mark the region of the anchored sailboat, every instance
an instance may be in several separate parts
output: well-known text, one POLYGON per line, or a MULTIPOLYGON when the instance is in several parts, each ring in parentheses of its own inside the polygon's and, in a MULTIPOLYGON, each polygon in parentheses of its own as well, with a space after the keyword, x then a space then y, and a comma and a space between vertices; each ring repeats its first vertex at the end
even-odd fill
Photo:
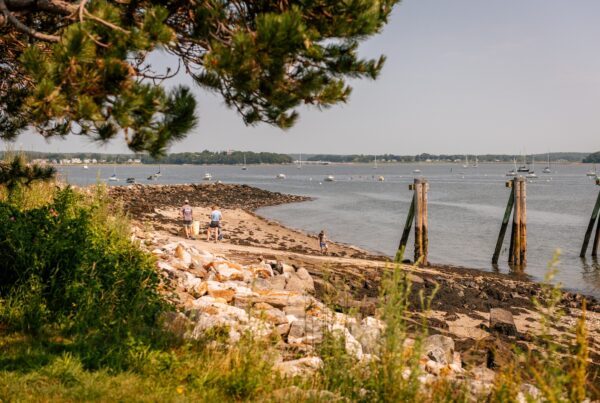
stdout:
POLYGON ((543 169, 543 173, 551 173, 550 163, 549 156, 549 152, 547 155, 547 166, 543 169))

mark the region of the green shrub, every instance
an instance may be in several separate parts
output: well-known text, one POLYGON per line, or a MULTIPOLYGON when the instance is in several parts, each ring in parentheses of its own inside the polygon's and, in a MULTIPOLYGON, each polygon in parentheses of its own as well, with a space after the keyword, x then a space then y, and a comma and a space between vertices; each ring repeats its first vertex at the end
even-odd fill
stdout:
POLYGON ((43 206, 26 210, 8 202, 0 202, 0 259, 2 266, 0 273, 0 321, 11 328, 35 335, 48 327, 59 328, 63 335, 75 337, 75 347, 80 346, 81 359, 88 366, 120 364, 114 358, 127 350, 127 344, 119 342, 134 337, 147 337, 151 334, 158 313, 167 307, 158 292, 159 278, 154 266, 154 259, 129 241, 125 218, 109 209, 108 202, 101 188, 92 197, 87 197, 69 188, 55 191, 52 202, 43 206))

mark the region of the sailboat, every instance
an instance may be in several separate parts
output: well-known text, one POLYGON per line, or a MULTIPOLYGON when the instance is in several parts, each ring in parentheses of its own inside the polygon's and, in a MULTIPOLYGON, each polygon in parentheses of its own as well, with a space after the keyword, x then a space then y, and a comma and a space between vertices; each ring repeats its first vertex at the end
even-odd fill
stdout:
POLYGON ((478 158, 479 157, 475 156, 475 161, 472 166, 476 168, 478 167, 478 158))
POLYGON ((243 170, 245 171, 246 169, 247 171, 246 160, 245 154, 243 155, 244 163, 242 169, 243 170))
POLYGON ((547 155, 547 166, 543 169, 543 173, 551 173, 551 171, 549 159, 549 152, 547 155))
POLYGON ((159 168, 157 172, 147 177, 147 180, 155 180, 159 177, 162 176, 160 166, 159 164, 159 168))
POLYGON ((532 155, 532 163, 531 170, 529 170, 529 173, 525 176, 530 179, 534 179, 538 177, 537 176, 534 171, 535 165, 535 159, 532 155))
POLYGON ((465 164, 463 164, 463 168, 468 168, 469 166, 468 156, 466 154, 465 156, 465 164))
POLYGON ((513 160, 514 168, 508 172, 507 171, 506 176, 511 177, 515 177, 517 176, 517 172, 516 157, 514 157, 513 160))
POLYGON ((302 155, 300 152, 299 157, 299 159, 298 164, 296 168, 299 169, 303 168, 302 167, 302 155))
POLYGON ((526 155, 525 154, 523 161, 523 165, 519 166, 519 169, 518 167, 517 172, 522 172, 526 173, 529 172, 529 169, 527 165, 526 159, 526 155))
POLYGON ((110 181, 119 181, 119 179, 116 174, 116 167, 114 167, 113 174, 107 179, 110 181))
POLYGON ((586 173, 586 176, 594 178, 598 176, 597 174, 596 165, 597 164, 594 164, 594 168, 586 173))
POLYGON ((157 178, 162 176, 161 171, 161 167, 159 164, 159 168, 158 171, 154 174, 155 178, 156 176, 157 178))
POLYGON ((372 169, 376 169, 378 168, 377 163, 377 159, 375 155, 374 158, 374 164, 372 168, 372 169))

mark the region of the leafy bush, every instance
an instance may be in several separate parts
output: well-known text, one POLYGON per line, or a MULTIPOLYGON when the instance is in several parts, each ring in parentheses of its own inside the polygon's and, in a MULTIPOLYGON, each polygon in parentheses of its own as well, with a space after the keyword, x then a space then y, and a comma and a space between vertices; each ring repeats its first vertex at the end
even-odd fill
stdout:
POLYGON ((124 217, 111 211, 101 188, 92 197, 87 197, 69 188, 55 191, 52 202, 41 207, 26 210, 11 202, 0 202, 0 259, 2 266, 0 273, 0 320, 11 328, 35 335, 49 327, 60 330, 63 335, 75 337, 75 347, 84 345, 82 361, 88 366, 102 365, 112 360, 127 344, 119 341, 151 334, 158 313, 166 307, 158 291, 159 279, 152 257, 130 242, 124 217))

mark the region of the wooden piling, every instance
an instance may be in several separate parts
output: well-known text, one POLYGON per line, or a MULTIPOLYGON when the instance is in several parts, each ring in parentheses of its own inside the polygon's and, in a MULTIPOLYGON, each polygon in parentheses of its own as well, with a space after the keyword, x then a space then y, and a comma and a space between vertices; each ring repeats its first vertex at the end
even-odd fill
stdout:
MULTIPOLYGON (((580 257, 585 257, 585 255, 594 225, 598 217, 598 213, 600 209, 600 191, 599 193, 595 205, 593 209, 592 214, 585 234, 583 243, 582 248, 580 253, 580 257)), ((597 250, 596 238, 594 243, 597 250)))
POLYGON ((514 206, 513 221, 511 253, 512 260, 508 262, 515 265, 521 265, 521 221, 521 190, 520 181, 523 178, 515 178, 513 182, 514 196, 514 206))
POLYGON ((400 263, 403 259, 404 254, 410 233, 411 228, 412 226, 412 222, 414 218, 415 206, 415 199, 413 195, 409 209, 408 215, 405 224, 400 242, 397 253, 396 252, 395 262, 400 263))
POLYGON ((428 263, 428 189, 429 185, 428 185, 427 181, 423 181, 422 186, 422 230, 421 237, 422 235, 421 264, 425 267, 428 263))
POLYGON ((414 246, 414 259, 415 263, 419 262, 422 256, 423 244, 422 232, 423 220, 422 197, 423 191, 422 180, 417 178, 414 181, 414 188, 415 210, 415 230, 414 237, 415 241, 414 246))
POLYGON ((521 189, 520 202, 521 200, 520 235, 520 261, 521 265, 525 265, 527 260, 526 258, 527 246, 527 234, 526 223, 527 219, 526 196, 526 181, 521 178, 520 183, 521 189))
POLYGON ((592 257, 596 257, 598 256, 598 252, 600 241, 600 219, 598 219, 596 226, 596 232, 595 234, 594 241, 592 249, 592 257))
MULTIPOLYGON (((512 186, 512 182, 507 182, 507 187, 511 187, 511 192, 507 204, 499 234, 492 260, 492 264, 497 264, 499 257, 510 217, 514 204, 514 187, 512 186)), ((511 244, 512 246, 512 239, 511 244)))

